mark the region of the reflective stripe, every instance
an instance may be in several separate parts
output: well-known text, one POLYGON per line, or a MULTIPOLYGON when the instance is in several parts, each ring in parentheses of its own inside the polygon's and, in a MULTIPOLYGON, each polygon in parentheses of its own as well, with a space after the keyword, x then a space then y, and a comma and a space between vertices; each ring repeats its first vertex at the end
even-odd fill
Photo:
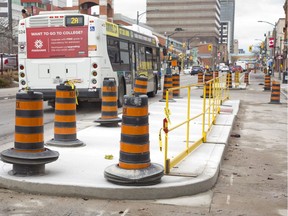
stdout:
POLYGON ((133 126, 123 125, 122 123, 121 129, 121 133, 131 135, 144 135, 149 133, 149 129, 148 125, 142 126, 133 126))

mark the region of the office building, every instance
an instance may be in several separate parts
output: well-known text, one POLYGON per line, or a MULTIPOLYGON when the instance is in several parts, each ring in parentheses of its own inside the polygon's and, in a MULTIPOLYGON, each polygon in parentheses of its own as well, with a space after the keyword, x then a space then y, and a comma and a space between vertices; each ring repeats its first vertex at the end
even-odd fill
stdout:
POLYGON ((155 31, 160 33, 165 34, 185 43, 190 42, 197 38, 197 40, 203 43, 211 43, 217 47, 219 37, 220 19, 220 7, 219 0, 151 0, 147 0, 147 25, 153 27, 155 31), (183 31, 175 32, 177 28, 183 29, 183 31))
MULTIPOLYGON (((234 32, 235 12, 235 0, 218 0, 220 1, 221 11, 220 15, 221 27, 222 27, 226 26, 227 28, 226 35, 220 33, 220 38, 219 43, 227 43, 228 47, 228 53, 233 53, 234 51, 233 46, 234 36, 234 32), (227 40, 227 42, 223 42, 226 40, 227 40), (229 24, 229 25, 227 24, 228 22, 229 24)), ((223 29, 225 31, 221 31, 224 33, 226 31, 223 29)))
POLYGON ((42 0, 42 3, 45 4, 52 4, 53 6, 62 7, 67 7, 68 0, 42 0))

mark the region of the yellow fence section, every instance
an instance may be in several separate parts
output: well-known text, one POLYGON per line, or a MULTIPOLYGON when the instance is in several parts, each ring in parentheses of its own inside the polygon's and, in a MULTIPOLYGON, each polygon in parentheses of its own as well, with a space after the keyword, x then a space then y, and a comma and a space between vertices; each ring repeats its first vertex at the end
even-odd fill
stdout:
POLYGON ((164 172, 169 175, 170 169, 177 165, 180 162, 194 150, 204 142, 206 142, 207 133, 209 132, 212 126, 215 122, 215 120, 220 111, 220 106, 223 102, 229 98, 229 89, 226 84, 228 82, 226 74, 219 77, 210 80, 202 84, 194 84, 186 86, 181 86, 167 89, 166 94, 166 104, 164 109, 165 115, 163 122, 163 126, 160 130, 159 136, 160 144, 160 150, 162 150, 162 140, 161 131, 163 131, 165 135, 164 142, 164 172), (187 112, 182 115, 186 115, 183 121, 179 122, 179 118, 177 124, 173 125, 169 119, 173 116, 170 111, 169 106, 171 102, 169 100, 169 93, 181 89, 187 89, 187 112), (168 137, 170 133, 176 134, 180 131, 186 130, 185 134, 186 138, 186 144, 182 151, 178 154, 172 158, 168 157, 169 148, 174 148, 168 144, 168 137), (202 112, 192 116, 191 113, 191 93, 194 89, 198 89, 199 87, 203 87, 203 97, 202 112), (202 124, 202 130, 201 134, 198 139, 191 143, 190 138, 191 122, 196 119, 202 124))

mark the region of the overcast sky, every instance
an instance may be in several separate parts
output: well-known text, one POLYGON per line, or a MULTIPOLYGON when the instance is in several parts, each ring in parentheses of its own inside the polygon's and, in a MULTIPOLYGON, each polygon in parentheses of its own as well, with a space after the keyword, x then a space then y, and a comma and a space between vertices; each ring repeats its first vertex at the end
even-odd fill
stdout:
MULTIPOLYGON (((273 29, 273 26, 265 23, 260 23, 256 21, 260 20, 267 21, 272 23, 276 23, 279 18, 285 18, 283 7, 285 0, 236 0, 235 19, 235 27, 234 38, 239 40, 239 48, 245 49, 247 51, 249 45, 255 45, 260 42, 254 39, 264 39, 264 34, 273 29)), ((141 13, 146 11, 146 0, 114 0, 114 13, 120 13, 133 19, 136 19, 137 11, 141 13)), ((146 17, 142 16, 140 21, 145 22, 146 17)))

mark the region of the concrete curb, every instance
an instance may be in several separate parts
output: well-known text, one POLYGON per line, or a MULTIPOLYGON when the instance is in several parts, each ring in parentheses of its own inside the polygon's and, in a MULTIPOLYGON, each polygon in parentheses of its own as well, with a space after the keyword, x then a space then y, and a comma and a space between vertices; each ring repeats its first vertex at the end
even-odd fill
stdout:
MULTIPOLYGON (((183 175, 176 175, 172 174, 163 176, 160 184, 148 186, 127 186, 117 185, 107 182, 104 178, 104 173, 99 169, 100 165, 95 164, 97 155, 93 153, 95 149, 99 152, 102 149, 97 148, 96 143, 89 138, 96 129, 99 131, 99 140, 102 140, 101 145, 108 149, 105 145, 112 142, 109 139, 104 142, 101 138, 101 132, 107 129, 101 129, 93 126, 80 132, 81 140, 85 136, 89 142, 86 146, 72 149, 62 148, 54 149, 60 152, 60 162, 49 165, 44 176, 23 177, 11 176, 7 174, 7 170, 10 169, 11 165, 3 165, 0 171, 0 186, 6 188, 18 191, 51 195, 81 197, 90 197, 104 199, 116 199, 145 200, 171 198, 192 195, 210 190, 214 186, 217 181, 220 170, 222 160, 233 125, 235 117, 239 108, 240 101, 226 101, 223 106, 231 108, 234 110, 218 115, 225 118, 220 120, 212 127, 210 132, 207 137, 207 142, 200 146, 178 165, 179 170, 184 170, 183 175), (93 150, 92 159, 90 154, 80 154, 80 158, 75 158, 75 155, 82 151, 86 152, 93 150), (196 164, 200 166, 197 171, 190 168, 196 164), (204 155, 206 157, 199 162, 195 161, 204 155), (194 176, 184 174, 193 172, 198 173, 194 176), (79 160, 84 157, 84 163, 79 164, 79 160), (67 165, 66 162, 74 160, 72 164, 67 165), (61 158, 61 151, 63 151, 63 158, 61 158), (61 179, 64 175, 65 179, 61 179), (85 179, 88 175, 89 179, 85 179)), ((158 113, 163 104, 159 103, 153 105, 150 112, 154 119, 153 123, 160 120, 160 126, 162 123, 162 117, 158 113)), ((157 133, 151 134, 154 140, 150 140, 152 144, 159 133, 157 129, 157 133)), ((159 125, 154 125, 153 128, 158 128, 159 125)), ((180 100, 177 106, 181 106, 180 100)), ((113 132, 109 129, 111 136, 113 132)), ((195 125, 199 124, 196 121, 195 125)), ((113 161, 108 163, 114 163, 113 161)))
POLYGON ((213 155, 208 162, 206 167, 202 174, 194 178, 190 178, 189 180, 178 183, 168 183, 164 185, 160 183, 160 184, 152 186, 138 186, 140 187, 132 186, 115 186, 114 188, 110 188, 87 186, 78 186, 66 184, 67 185, 55 184, 44 184, 25 181, 23 178, 19 178, 19 181, 17 180, 0 177, 0 186, 6 188, 18 191, 51 195, 62 196, 85 197, 89 197, 105 199, 118 199, 139 200, 154 199, 173 198, 181 196, 193 195, 199 193, 206 191, 212 188, 217 181, 223 154, 225 149, 224 145, 215 146, 213 155))

